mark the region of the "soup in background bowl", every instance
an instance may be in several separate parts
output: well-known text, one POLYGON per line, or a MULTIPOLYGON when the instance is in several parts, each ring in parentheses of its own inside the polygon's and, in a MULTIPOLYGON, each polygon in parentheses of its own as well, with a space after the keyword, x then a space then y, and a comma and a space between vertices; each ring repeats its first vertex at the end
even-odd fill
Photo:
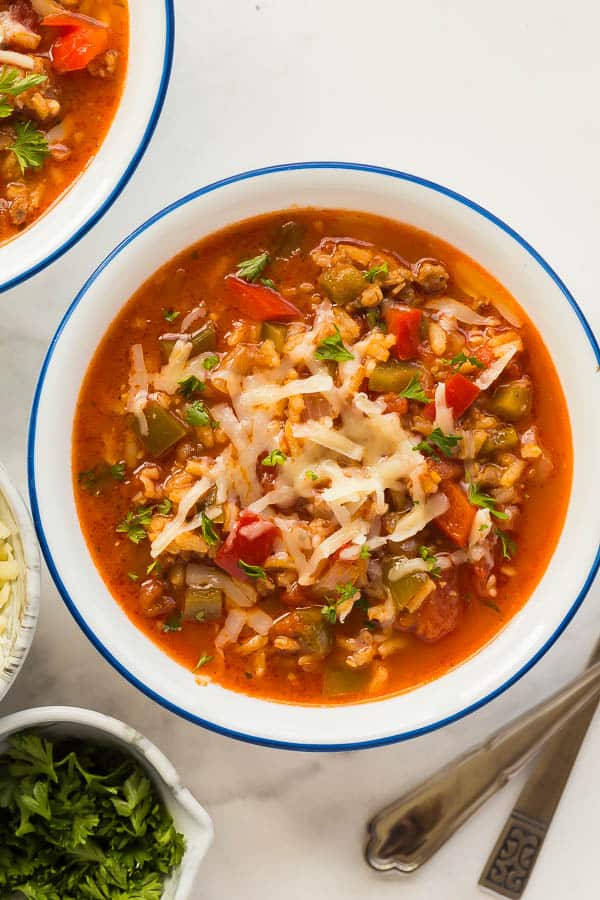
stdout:
MULTIPOLYGON (((267 172, 214 186, 175 205, 133 237, 126 258, 118 250, 81 293, 60 330, 40 381, 32 425, 32 492, 47 558, 68 604, 93 640, 135 684, 190 718, 253 740, 313 747, 357 746, 404 737, 468 711, 526 669, 567 621, 585 591, 597 543, 593 522, 576 551, 565 549, 573 514, 571 429, 566 404, 578 375, 565 366, 554 322, 558 311, 581 355, 595 356, 579 318, 569 308, 560 287, 523 244, 483 213, 441 189, 393 173, 322 166, 267 172), (56 415, 73 423, 73 472, 69 472, 70 435, 56 432, 56 415), (58 530, 53 503, 64 511, 58 530), (201 240, 186 250, 191 233, 201 240)), ((570 407, 574 444, 581 424, 570 407)), ((574 487, 580 472, 575 454, 574 487)))

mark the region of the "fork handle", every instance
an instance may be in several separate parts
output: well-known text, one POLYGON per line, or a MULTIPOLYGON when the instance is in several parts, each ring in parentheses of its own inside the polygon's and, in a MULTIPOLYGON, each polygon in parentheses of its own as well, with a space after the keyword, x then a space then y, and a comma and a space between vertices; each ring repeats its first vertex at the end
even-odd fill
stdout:
POLYGON ((429 859, 466 820, 490 797, 506 784, 539 750, 544 743, 600 692, 600 662, 590 667, 558 692, 509 723, 483 743, 452 762, 421 784, 377 814, 368 824, 369 837, 366 850, 368 864, 380 871, 395 869, 407 873, 414 871, 429 859))

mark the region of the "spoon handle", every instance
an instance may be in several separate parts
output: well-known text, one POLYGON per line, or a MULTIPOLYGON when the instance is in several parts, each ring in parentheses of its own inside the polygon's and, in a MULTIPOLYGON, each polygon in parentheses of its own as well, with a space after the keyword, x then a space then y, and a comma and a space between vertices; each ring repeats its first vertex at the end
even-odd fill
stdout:
POLYGON ((365 856, 371 866, 380 871, 395 869, 405 873, 412 872, 428 860, 463 823, 490 797, 507 783, 571 717, 581 710, 600 690, 600 662, 593 665, 555 694, 515 719, 484 742, 449 764, 398 800, 381 811, 368 824, 369 838, 365 856))

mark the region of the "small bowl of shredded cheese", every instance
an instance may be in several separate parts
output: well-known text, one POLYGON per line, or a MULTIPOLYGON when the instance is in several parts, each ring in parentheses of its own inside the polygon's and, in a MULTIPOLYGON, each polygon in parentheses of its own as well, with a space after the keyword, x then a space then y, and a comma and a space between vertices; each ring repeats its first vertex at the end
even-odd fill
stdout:
POLYGON ((12 483, 4 467, 0 463, 0 702, 5 696, 16 677, 26 657, 32 642, 38 618, 40 589, 40 556, 38 544, 27 507, 12 483))

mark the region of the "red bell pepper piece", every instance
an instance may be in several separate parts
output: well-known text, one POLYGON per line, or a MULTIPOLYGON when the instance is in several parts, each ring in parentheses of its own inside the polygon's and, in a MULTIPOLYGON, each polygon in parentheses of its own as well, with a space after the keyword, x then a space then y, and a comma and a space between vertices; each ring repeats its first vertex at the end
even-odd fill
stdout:
POLYGON ((475 384, 460 373, 456 373, 446 380, 446 403, 453 411, 456 418, 460 417, 479 395, 480 390, 475 384))
POLYGON ((215 562, 233 577, 243 580, 249 580, 238 565, 240 560, 250 565, 262 565, 267 557, 271 554, 274 542, 280 530, 272 523, 249 511, 243 511, 240 515, 237 522, 225 541, 219 549, 215 557, 215 562))
POLYGON ((228 300, 231 305, 246 317, 256 321, 273 320, 277 321, 298 318, 302 315, 300 310, 277 291, 265 286, 251 283, 232 275, 225 277, 225 283, 228 293, 228 300))
POLYGON ((436 518, 435 523, 454 543, 463 548, 467 545, 471 529, 476 512, 459 485, 452 481, 445 481, 440 489, 448 498, 449 506, 446 512, 436 518))
POLYGON ((396 337, 396 343, 391 349, 398 359, 404 360, 415 359, 420 341, 422 313, 420 309, 396 306, 391 306, 385 311, 384 316, 388 331, 396 337))
POLYGON ((63 33, 54 41, 51 50, 52 63, 55 70, 62 73, 75 71, 84 69, 96 56, 105 51, 108 45, 108 30, 104 23, 80 14, 60 13, 47 16, 42 20, 42 25, 64 29, 63 33))

